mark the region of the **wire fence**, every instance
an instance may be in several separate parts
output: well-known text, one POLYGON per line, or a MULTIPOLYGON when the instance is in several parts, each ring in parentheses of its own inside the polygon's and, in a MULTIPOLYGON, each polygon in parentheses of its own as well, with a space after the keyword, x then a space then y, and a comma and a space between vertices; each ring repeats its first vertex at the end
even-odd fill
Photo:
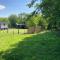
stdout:
POLYGON ((4 33, 11 34, 26 34, 28 31, 28 29, 8 29, 4 30, 0 30, 0 33, 4 33))

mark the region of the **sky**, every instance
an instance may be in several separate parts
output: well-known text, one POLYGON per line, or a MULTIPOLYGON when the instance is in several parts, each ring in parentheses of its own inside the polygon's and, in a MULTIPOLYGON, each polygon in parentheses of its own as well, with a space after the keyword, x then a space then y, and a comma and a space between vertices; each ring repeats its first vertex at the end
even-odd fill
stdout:
POLYGON ((11 15, 12 14, 17 14, 25 12, 25 13, 29 13, 33 11, 35 9, 33 8, 28 8, 28 6, 26 6, 27 4, 28 3, 32 0, 0 0, 0 17, 7 17, 11 15))

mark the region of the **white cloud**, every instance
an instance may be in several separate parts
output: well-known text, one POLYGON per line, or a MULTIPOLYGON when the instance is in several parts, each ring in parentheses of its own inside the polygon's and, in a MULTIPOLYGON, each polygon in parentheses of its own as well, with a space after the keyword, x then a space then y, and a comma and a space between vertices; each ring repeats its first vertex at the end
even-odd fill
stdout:
POLYGON ((0 10, 2 10, 6 8, 4 5, 0 5, 0 10))

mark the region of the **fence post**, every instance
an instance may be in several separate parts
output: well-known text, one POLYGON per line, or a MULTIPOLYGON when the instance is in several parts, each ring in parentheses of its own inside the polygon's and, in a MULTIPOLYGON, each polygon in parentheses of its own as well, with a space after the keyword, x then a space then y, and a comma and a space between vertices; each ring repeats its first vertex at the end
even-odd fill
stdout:
POLYGON ((8 30, 7 28, 7 32, 8 34, 8 30))
POLYGON ((18 35, 19 33, 19 27, 18 29, 18 35))
POLYGON ((14 34, 14 27, 13 29, 13 36, 14 34))

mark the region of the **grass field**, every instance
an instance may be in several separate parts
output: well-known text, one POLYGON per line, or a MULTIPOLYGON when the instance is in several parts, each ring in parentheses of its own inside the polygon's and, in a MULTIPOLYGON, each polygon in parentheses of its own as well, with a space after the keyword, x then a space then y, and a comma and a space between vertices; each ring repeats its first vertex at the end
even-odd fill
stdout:
MULTIPOLYGON (((33 34, 18 34, 6 33, 6 32, 5 30, 3 34, 3 31, 0 31, 0 60, 60 60, 60 37, 57 36, 55 32, 47 32, 31 35, 33 34)), ((10 31, 11 33, 11 30, 10 31)))
POLYGON ((31 35, 24 34, 22 33, 26 33, 26 30, 21 29, 20 28, 19 33, 18 35, 18 30, 16 29, 9 29, 7 34, 7 30, 0 30, 0 51, 5 51, 5 50, 10 48, 10 45, 17 43, 20 41, 22 41, 25 37, 29 37, 31 35))

